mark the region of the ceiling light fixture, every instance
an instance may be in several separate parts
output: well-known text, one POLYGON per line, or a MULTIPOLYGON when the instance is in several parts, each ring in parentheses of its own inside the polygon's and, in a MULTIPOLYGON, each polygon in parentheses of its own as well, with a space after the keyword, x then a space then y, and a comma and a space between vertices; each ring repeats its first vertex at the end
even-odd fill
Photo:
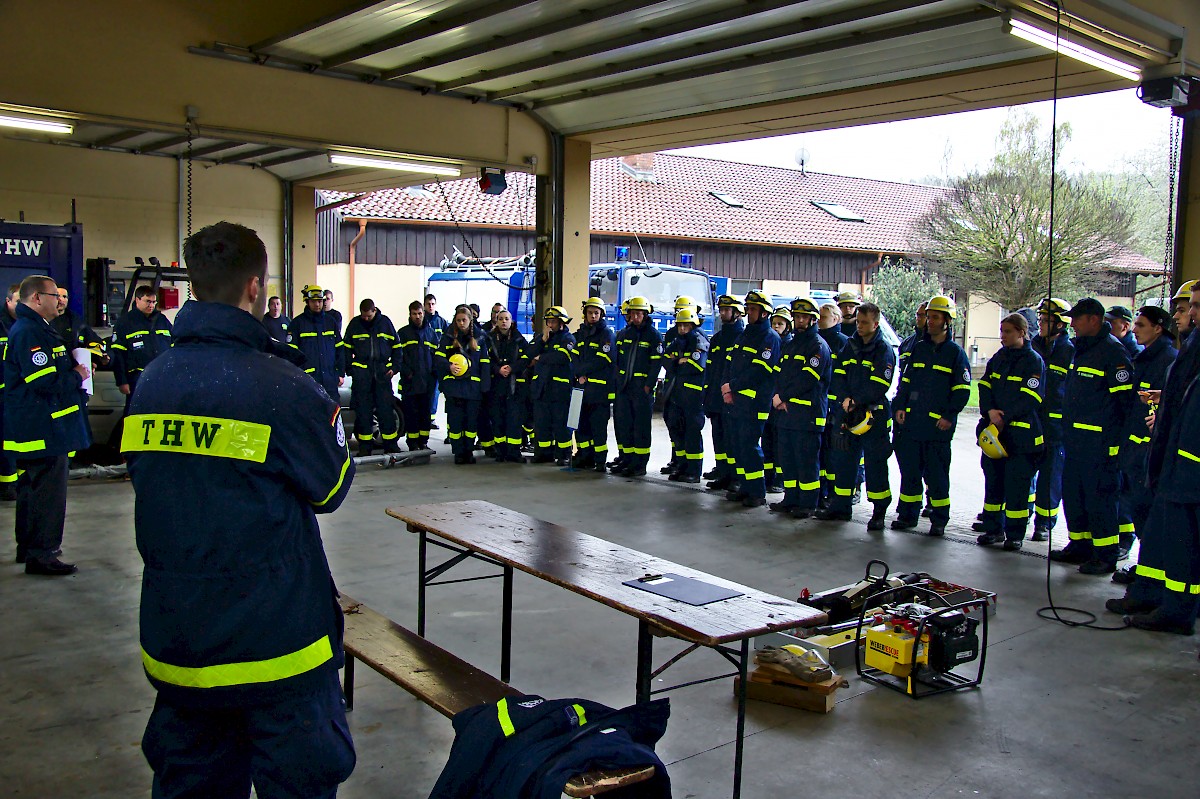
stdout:
POLYGON ((14 116, 10 114, 0 114, 0 127, 8 127, 49 133, 70 134, 74 131, 71 124, 46 118, 22 116, 14 116))
POLYGON ((355 166, 427 174, 441 175, 453 177, 458 177, 462 174, 458 167, 398 160, 384 157, 372 156, 365 156, 336 152, 331 152, 329 156, 330 163, 336 165, 355 166))
POLYGON ((1013 19, 1008 22, 1008 32, 1022 39, 1134 82, 1141 82, 1141 71, 1139 67, 1123 62, 1078 44, 1052 32, 1047 31, 1018 19, 1013 19))

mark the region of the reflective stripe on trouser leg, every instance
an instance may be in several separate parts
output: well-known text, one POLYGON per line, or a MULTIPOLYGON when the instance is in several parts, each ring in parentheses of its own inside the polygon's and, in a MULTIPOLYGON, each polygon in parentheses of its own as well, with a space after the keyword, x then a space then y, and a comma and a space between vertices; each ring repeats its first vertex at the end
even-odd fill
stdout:
POLYGON ((1184 504, 1173 502, 1167 496, 1162 503, 1162 513, 1163 528, 1173 533, 1163 537, 1163 583, 1161 613, 1172 622, 1188 627, 1194 623, 1200 598, 1200 504, 1192 503, 1184 504))
POLYGON ((891 496, 888 464, 892 451, 891 441, 886 429, 879 431, 872 431, 863 443, 863 463, 865 475, 866 498, 874 505, 885 507, 890 504, 891 496))
POLYGON ((429 409, 429 400, 427 394, 403 393, 402 398, 402 409, 405 419, 406 437, 410 447, 414 446, 429 435, 430 424, 429 409))
POLYGON ((782 479, 782 471, 779 460, 778 434, 774 424, 769 419, 763 426, 763 432, 761 438, 761 449, 763 453, 764 467, 764 477, 768 484, 776 483, 782 479))
POLYGON ((739 490, 753 498, 765 498, 766 492, 763 465, 763 456, 760 444, 764 423, 754 418, 749 418, 739 415, 729 417, 734 427, 738 448, 735 455, 739 472, 739 490))
POLYGON ((908 522, 917 522, 923 503, 923 461, 922 442, 912 440, 911 436, 897 431, 894 442, 895 454, 900 474, 900 481, 899 495, 896 512, 899 519, 908 522))
POLYGON ((833 492, 830 498, 829 507, 831 511, 843 514, 851 513, 851 498, 857 482, 857 474, 863 451, 863 437, 847 435, 842 437, 842 442, 848 446, 846 450, 831 448, 830 464, 833 468, 834 478, 833 492))
POLYGON ((372 439, 375 402, 369 377, 364 377, 361 381, 363 385, 356 385, 352 387, 351 396, 351 407, 355 414, 353 433, 360 442, 372 439))
POLYGON ((1119 545, 1126 549, 1131 546, 1135 537, 1136 528, 1133 520, 1131 503, 1132 495, 1132 487, 1137 478, 1129 473, 1126 469, 1122 468, 1119 476, 1118 517, 1118 527, 1119 545))
POLYGON ((1036 461, 1031 454, 1014 452, 1007 458, 995 462, 999 470, 1004 489, 1005 503, 1003 530, 1007 540, 1018 541, 1024 540, 1030 515, 1027 499, 1031 483, 1037 467, 1036 461))
POLYGON ((718 478, 732 476, 730 453, 728 446, 728 437, 726 429, 728 422, 728 418, 724 413, 707 414, 710 425, 710 434, 715 460, 715 468, 718 478))
POLYGON ((724 476, 730 479, 732 486, 737 486, 740 475, 738 461, 738 446, 737 427, 733 416, 730 410, 731 406, 726 405, 722 415, 724 449, 726 453, 726 467, 724 476))
POLYGON ((613 415, 613 425, 618 451, 623 462, 628 460, 628 449, 632 446, 633 432, 633 418, 632 397, 626 392, 620 392, 615 395, 612 411, 613 415))
POLYGON ((819 461, 822 434, 818 431, 807 431, 777 428, 778 450, 784 486, 784 505, 811 511, 817 507, 821 487, 819 461))
POLYGON ((630 407, 632 412, 630 445, 633 449, 631 465, 637 467, 644 467, 648 463, 652 438, 653 394, 641 388, 621 392, 630 395, 630 407))
POLYGON ((471 456, 473 449, 473 442, 475 431, 466 429, 469 424, 473 427, 478 416, 479 400, 472 400, 448 397, 446 403, 447 425, 451 442, 453 454, 457 456, 471 456))
POLYGON ((1005 487, 1004 480, 1005 471, 1001 461, 992 459, 981 453, 980 458, 980 466, 984 481, 984 497, 983 512, 981 522, 986 525, 988 532, 1001 532, 1004 528, 1005 487))
POLYGON ((379 430, 383 441, 394 441, 398 438, 399 420, 396 411, 396 403, 390 381, 376 379, 372 388, 374 411, 378 420, 379 430))
MULTIPOLYGON (((533 407, 534 415, 534 439, 536 454, 540 457, 557 457, 557 416, 554 407, 561 404, 544 398, 534 399, 533 407)), ((562 416, 562 421, 565 426, 565 410, 562 416)))
POLYGON ((948 522, 950 513, 950 489, 951 445, 949 441, 925 441, 920 443, 924 482, 928 489, 931 524, 944 526, 948 522))
POLYGON ((1035 511, 1039 526, 1052 531, 1057 521, 1061 500, 1064 457, 1062 442, 1047 442, 1036 479, 1035 492, 1035 511))
POLYGON ((705 416, 699 408, 684 410, 683 446, 685 463, 681 472, 686 476, 700 477, 702 471, 703 463, 703 429, 705 422, 705 416))
POLYGON ((677 463, 682 460, 681 454, 684 450, 683 440, 684 436, 684 409, 678 404, 669 399, 663 410, 663 419, 666 426, 671 444, 671 461, 677 463))

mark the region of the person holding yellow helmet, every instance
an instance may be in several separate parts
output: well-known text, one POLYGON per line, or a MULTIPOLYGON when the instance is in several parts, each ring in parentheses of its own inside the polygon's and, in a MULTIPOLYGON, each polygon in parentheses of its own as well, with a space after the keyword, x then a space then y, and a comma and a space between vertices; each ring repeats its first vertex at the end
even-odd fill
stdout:
POLYGON ((616 370, 615 366, 616 336, 605 320, 605 305, 599 297, 591 297, 582 304, 583 319, 575 335, 576 342, 573 369, 576 386, 582 388, 583 394, 579 425, 575 433, 577 452, 571 465, 578 469, 590 468, 605 473, 608 448, 608 428, 615 387, 616 370))
POLYGON ((880 308, 872 302, 858 306, 856 317, 856 333, 846 344, 833 371, 830 394, 835 400, 829 423, 835 425, 839 433, 835 433, 831 442, 831 466, 834 473, 834 493, 827 507, 813 515, 820 520, 848 520, 852 518, 851 502, 856 484, 860 460, 864 462, 867 496, 874 506, 869 529, 881 530, 891 496, 888 474, 888 460, 891 454, 891 406, 887 396, 895 371, 895 354, 879 332, 880 308), (855 435, 848 428, 863 411, 869 411, 874 419, 871 428, 861 435, 855 435))
POLYGON ((568 464, 571 456, 572 439, 567 420, 571 396, 573 372, 572 364, 576 343, 567 326, 572 319, 560 305, 547 308, 543 316, 545 328, 540 336, 536 336, 527 351, 533 368, 531 392, 533 402, 535 453, 532 463, 556 463, 563 466, 568 464))
POLYGON ((832 357, 828 346, 818 332, 819 311, 811 299, 803 296, 792 301, 789 309, 794 322, 794 336, 782 347, 772 404, 784 492, 783 500, 770 504, 770 511, 789 514, 796 518, 806 518, 816 510, 820 494, 820 447, 827 416, 828 390, 832 367, 832 357))
POLYGON ((760 444, 764 425, 769 415, 774 387, 775 368, 779 360, 781 345, 780 336, 770 327, 769 316, 773 310, 770 300, 762 291, 748 292, 745 299, 747 322, 745 329, 734 344, 724 382, 721 387, 724 401, 729 408, 737 478, 725 495, 727 500, 740 502, 745 508, 760 507, 766 504, 766 490, 763 454, 760 444))
POLYGON ((704 411, 710 427, 710 433, 715 460, 714 469, 702 476, 710 481, 705 486, 711 490, 726 490, 730 488, 735 475, 728 406, 723 399, 721 388, 725 380, 724 376, 735 342, 745 328, 745 307, 739 298, 726 294, 718 297, 717 306, 721 326, 711 339, 705 373, 704 411))
POLYGON ((894 402, 896 424, 894 446, 901 477, 900 495, 892 530, 916 528, 924 499, 923 488, 928 490, 931 523, 929 536, 942 536, 949 518, 951 445, 958 417, 970 397, 971 373, 967 354, 951 337, 952 323, 956 316, 956 305, 950 296, 936 295, 927 302, 925 330, 914 344, 894 402))
MULTIPOLYGON (((1032 339, 1032 348, 1042 359, 1046 368, 1044 387, 1044 401, 1038 411, 1045 441, 1045 449, 1038 468, 1034 491, 1034 525, 1031 540, 1036 542, 1047 541, 1057 522, 1061 500, 1064 456, 1063 443, 1063 403, 1066 377, 1070 369, 1075 350, 1069 334, 1070 304, 1061 298, 1049 297, 1042 301, 1037 308, 1038 333, 1032 339)), ((990 513, 995 519, 1004 509, 998 500, 989 502, 985 497, 984 513, 973 527, 977 532, 987 532, 1000 527, 984 518, 990 513)))
POLYGON ((491 368, 486 346, 476 334, 474 318, 468 308, 460 306, 455 312, 450 325, 444 333, 435 354, 434 367, 440 381, 440 388, 446 399, 446 412, 448 433, 456 465, 472 464, 476 462, 473 452, 477 424, 484 394, 489 390, 491 382, 491 368))
POLYGON ((1021 313, 1013 313, 1003 319, 1000 326, 1001 349, 989 360, 978 382, 980 415, 977 432, 983 453, 981 461, 985 479, 985 503, 1005 508, 1003 516, 997 513, 985 513, 983 521, 989 525, 976 539, 980 546, 1002 545, 1005 551, 1018 551, 1022 548, 1030 515, 1028 501, 1032 480, 1045 447, 1039 410, 1045 398, 1046 379, 1044 363, 1029 341, 1027 320, 1021 313))
MULTIPOLYGON (((692 297, 681 295, 675 299, 674 308, 677 322, 679 312, 686 309, 692 313, 695 319, 694 332, 704 338, 706 348, 708 344, 708 337, 699 327, 703 320, 700 311, 700 306, 692 297)), ((671 439, 672 453, 668 463, 660 468, 660 474, 670 475, 676 472, 684 464, 680 457, 683 447, 682 440, 678 440, 672 435, 671 439)), ((663 334, 664 355, 670 350, 675 338, 679 335, 677 324, 673 324, 663 334)), ((664 356, 664 369, 668 364, 664 356)), ((666 410, 664 404, 664 420, 666 417, 666 410)))
POLYGON ((345 362, 345 350, 341 345, 340 320, 324 310, 324 291, 319 285, 305 285, 302 294, 306 309, 292 321, 291 331, 294 345, 306 358, 306 366, 302 368, 319 383, 334 402, 339 402, 338 388, 343 384, 346 373, 345 362))
POLYGON ((620 456, 609 467, 612 473, 621 476, 640 476, 645 474, 650 453, 654 390, 661 367, 663 352, 662 340, 651 319, 653 308, 646 298, 638 296, 629 299, 625 305, 626 325, 616 337, 618 372, 614 406, 614 427, 620 456))
POLYGON ((700 483, 703 458, 703 445, 702 432, 705 419, 703 405, 704 377, 709 341, 699 330, 700 318, 690 305, 675 312, 675 334, 670 344, 664 346, 665 394, 664 418, 672 443, 675 466, 669 473, 670 482, 700 483))
MULTIPOLYGON (((770 494, 779 494, 784 492, 783 477, 780 461, 778 435, 775 423, 777 412, 773 407, 764 426, 761 445, 763 451, 766 491, 770 494)), ((781 342, 781 352, 792 339, 793 322, 789 305, 781 305, 772 311, 770 318, 771 328, 779 335, 781 342)))

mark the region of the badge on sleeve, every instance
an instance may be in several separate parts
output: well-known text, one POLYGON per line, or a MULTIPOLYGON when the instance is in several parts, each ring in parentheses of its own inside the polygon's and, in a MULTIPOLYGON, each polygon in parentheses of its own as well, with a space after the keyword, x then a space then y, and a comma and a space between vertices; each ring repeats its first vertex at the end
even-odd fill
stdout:
POLYGON ((820 357, 817 355, 813 355, 809 360, 810 366, 815 367, 819 366, 820 362, 820 357))
POLYGON ((884 378, 890 381, 892 377, 893 373, 893 366, 887 366, 884 371, 884 378))
POLYGON ((658 344, 656 348, 657 353, 662 354, 664 350, 662 344, 658 344))
POLYGON ((693 352, 691 356, 693 360, 699 360, 701 352, 697 351, 693 352))
POLYGON ((1030 377, 1026 382, 1027 386, 1032 389, 1037 389, 1040 384, 1040 380, 1036 377, 1030 377))
POLYGON ((610 344, 606 343, 601 348, 602 352, 606 353, 610 352, 611 348, 610 344))
POLYGON ((33 352, 32 359, 32 363, 36 366, 40 367, 45 366, 48 362, 48 357, 46 353, 42 351, 33 352))
POLYGON ((339 409, 339 410, 335 412, 333 425, 334 425, 336 435, 336 439, 339 447, 346 447, 346 435, 339 409))
POLYGON ((762 351, 762 358, 767 361, 771 356, 771 350, 767 349, 762 351))
POLYGON ((963 376, 963 381, 969 383, 971 380, 971 374, 969 369, 964 369, 963 376))
POLYGON ((1122 383, 1127 382, 1130 378, 1130 372, 1126 369, 1122 368, 1115 373, 1115 378, 1118 382, 1122 383))

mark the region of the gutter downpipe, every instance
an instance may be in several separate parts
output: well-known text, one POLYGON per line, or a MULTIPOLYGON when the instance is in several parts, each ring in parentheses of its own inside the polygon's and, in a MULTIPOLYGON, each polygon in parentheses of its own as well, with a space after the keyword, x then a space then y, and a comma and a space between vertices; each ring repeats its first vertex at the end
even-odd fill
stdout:
POLYGON ((356 246, 363 237, 367 226, 367 219, 359 219, 359 231, 349 244, 349 299, 351 307, 355 307, 355 283, 356 261, 356 246))
POLYGON ((860 272, 860 296, 865 297, 866 285, 866 276, 869 271, 880 266, 884 256, 882 252, 878 253, 878 254, 875 262, 863 268, 860 272))

